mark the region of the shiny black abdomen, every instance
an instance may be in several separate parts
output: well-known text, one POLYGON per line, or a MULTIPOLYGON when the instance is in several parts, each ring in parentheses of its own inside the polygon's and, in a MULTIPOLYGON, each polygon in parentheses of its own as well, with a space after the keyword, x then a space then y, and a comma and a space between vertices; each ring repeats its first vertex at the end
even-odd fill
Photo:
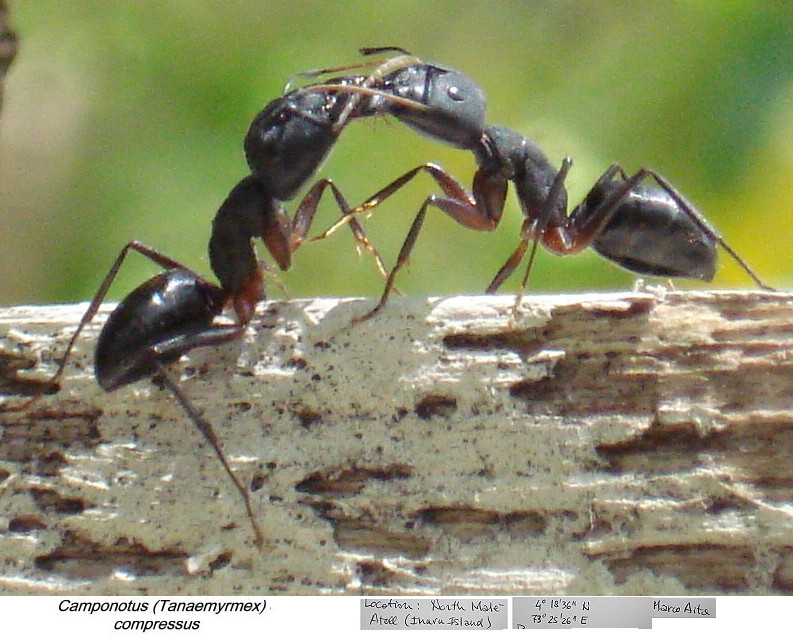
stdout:
POLYGON ((224 295, 221 289, 185 269, 170 269, 147 281, 131 292, 116 308, 106 322, 99 337, 95 353, 95 373, 98 382, 107 392, 156 373, 158 369, 156 362, 166 363, 182 355, 178 345, 181 340, 210 329, 224 295), (157 355, 155 345, 164 345, 175 354, 157 355))
MULTIPOLYGON (((592 246, 599 254, 629 270, 639 274, 672 277, 682 277, 709 281, 714 277, 717 258, 716 243, 675 201, 665 190, 653 187, 636 187, 620 205, 603 230, 593 242, 592 246)), ((619 182, 614 182, 608 187, 618 187, 619 182)))

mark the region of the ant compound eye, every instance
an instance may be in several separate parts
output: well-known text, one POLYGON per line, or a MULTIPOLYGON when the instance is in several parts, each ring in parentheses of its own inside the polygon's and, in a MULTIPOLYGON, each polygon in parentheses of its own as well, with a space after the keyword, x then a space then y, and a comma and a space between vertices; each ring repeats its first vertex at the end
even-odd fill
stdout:
POLYGON ((447 91, 448 96, 454 101, 460 102, 464 101, 465 97, 462 92, 458 86, 451 86, 447 91))

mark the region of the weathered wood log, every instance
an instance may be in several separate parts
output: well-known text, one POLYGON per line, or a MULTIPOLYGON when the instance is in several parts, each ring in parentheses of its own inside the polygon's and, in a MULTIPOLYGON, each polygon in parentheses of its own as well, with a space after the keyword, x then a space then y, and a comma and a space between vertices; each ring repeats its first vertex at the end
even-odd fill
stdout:
MULTIPOLYGON (((511 315, 512 296, 395 299, 374 320, 350 327, 351 318, 364 312, 372 301, 319 299, 266 303, 243 341, 194 352, 176 365, 184 390, 215 427, 237 474, 248 485, 266 537, 264 553, 257 552, 241 500, 219 464, 167 390, 149 380, 105 395, 93 381, 90 356, 101 320, 87 330, 57 394, 43 398, 24 413, 0 413, 0 593, 135 593, 598 594, 790 593, 793 589, 793 295, 751 292, 656 293, 530 297, 517 317, 511 315)), ((0 387, 10 405, 41 388, 85 306, 4 309, 0 329, 0 387)))

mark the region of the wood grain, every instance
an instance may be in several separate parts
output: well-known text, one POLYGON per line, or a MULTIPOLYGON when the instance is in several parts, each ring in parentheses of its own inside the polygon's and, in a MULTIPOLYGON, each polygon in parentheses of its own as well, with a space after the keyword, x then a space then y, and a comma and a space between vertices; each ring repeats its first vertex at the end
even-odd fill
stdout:
MULTIPOLYGON (((98 326, 88 329, 57 395, 47 396, 25 413, 0 413, 0 593, 185 594, 705 594, 722 593, 787 594, 793 591, 793 294, 747 292, 644 293, 530 297, 513 317, 511 296, 396 299, 373 320, 350 328, 350 319, 365 312, 372 300, 315 299, 265 303, 243 342, 196 351, 177 365, 184 390, 214 425, 237 474, 248 484, 267 539, 264 555, 255 549, 243 505, 212 453, 168 392, 149 380, 106 395, 93 382, 90 356, 98 326)), ((36 391, 51 371, 85 306, 12 308, 0 312, 0 387, 10 405, 36 391)))

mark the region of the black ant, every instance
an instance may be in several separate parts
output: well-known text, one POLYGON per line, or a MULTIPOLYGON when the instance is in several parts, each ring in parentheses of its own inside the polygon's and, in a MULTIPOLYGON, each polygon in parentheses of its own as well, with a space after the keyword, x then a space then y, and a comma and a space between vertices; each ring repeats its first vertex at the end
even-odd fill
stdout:
MULTIPOLYGON (((264 271, 251 242, 259 236, 281 270, 291 265, 291 254, 300 246, 308 231, 323 191, 330 186, 343 215, 350 210, 345 198, 332 182, 324 178, 312 187, 299 204, 293 221, 289 219, 282 202, 292 199, 314 172, 333 146, 346 121, 369 113, 361 103, 363 96, 334 92, 320 93, 298 89, 275 99, 255 118, 245 139, 245 154, 252 172, 233 188, 214 218, 209 246, 210 266, 220 282, 218 286, 162 253, 133 240, 121 250, 82 317, 55 372, 44 390, 17 407, 4 407, 5 411, 23 411, 58 385, 74 345, 84 327, 94 318, 130 250, 145 256, 165 270, 127 294, 111 314, 101 331, 95 352, 95 375, 100 387, 109 392, 147 377, 157 377, 171 390, 188 416, 212 447, 243 500, 259 549, 264 545, 264 535, 254 513, 248 492, 230 467, 212 424, 202 417, 167 370, 167 366, 194 348, 224 343, 241 337, 250 321, 260 300, 264 300, 264 271), (221 320, 225 311, 233 309, 233 322, 221 320)), ((339 86, 348 83, 363 87, 378 81, 381 75, 401 66, 421 63, 406 54, 382 62, 370 76, 351 76, 333 79, 339 86)), ((356 220, 348 219, 356 239, 373 252, 383 272, 382 264, 356 220)))
POLYGON ((239 183, 241 191, 219 211, 214 223, 209 249, 213 270, 224 287, 239 293, 242 285, 253 279, 254 260, 249 238, 259 233, 281 270, 290 267, 292 253, 304 242, 325 189, 330 188, 358 244, 372 253, 382 275, 387 276, 386 268, 356 219, 348 214, 350 209, 342 194, 330 179, 321 179, 315 183, 301 201, 291 222, 282 207, 282 202, 291 200, 311 177, 330 152, 344 127, 352 120, 388 113, 395 115, 417 130, 461 148, 467 148, 480 136, 484 120, 484 98, 479 87, 460 73, 437 65, 426 64, 400 47, 361 48, 363 55, 396 52, 400 54, 379 63, 370 75, 350 75, 332 78, 321 84, 289 90, 296 77, 308 77, 372 66, 372 62, 300 73, 289 80, 282 96, 269 103, 254 119, 244 141, 245 154, 252 175, 239 183), (270 225, 262 231, 253 226, 265 215, 270 225), (249 262, 241 266, 241 258, 249 262))
MULTIPOLYGON (((710 281, 714 277, 719 244, 761 288, 771 290, 701 214, 671 183, 655 171, 643 168, 629 177, 617 163, 604 172, 582 202, 568 215, 564 181, 573 162, 568 156, 557 171, 537 145, 521 134, 503 126, 477 126, 477 120, 466 117, 480 93, 469 89, 476 84, 457 71, 446 79, 461 83, 470 99, 459 102, 442 98, 450 93, 449 81, 436 85, 430 76, 421 76, 411 67, 395 72, 409 83, 401 88, 404 94, 413 94, 417 102, 432 105, 431 116, 383 101, 380 109, 440 141, 472 151, 478 164, 471 192, 440 166, 430 163, 420 165, 394 180, 315 238, 325 238, 355 215, 368 211, 384 201, 421 172, 428 172, 445 194, 430 196, 424 201, 404 241, 377 306, 354 322, 367 320, 384 306, 394 286, 395 275, 407 262, 430 206, 440 209, 463 226, 478 231, 493 231, 501 221, 508 182, 513 182, 524 217, 520 242, 485 291, 493 294, 521 263, 530 242, 534 242, 515 306, 519 305, 532 265, 538 242, 558 255, 574 254, 590 246, 605 258, 633 272, 645 275, 681 277, 710 281), (658 184, 653 187, 642 182, 651 177, 658 184), (465 122, 461 131, 455 128, 460 121, 465 122)), ((389 75, 372 89, 392 92, 389 75)), ((361 93, 362 88, 339 86, 334 90, 361 93)), ((313 90, 333 90, 332 85, 319 85, 313 90)), ((484 97, 478 111, 484 114, 484 97)))

